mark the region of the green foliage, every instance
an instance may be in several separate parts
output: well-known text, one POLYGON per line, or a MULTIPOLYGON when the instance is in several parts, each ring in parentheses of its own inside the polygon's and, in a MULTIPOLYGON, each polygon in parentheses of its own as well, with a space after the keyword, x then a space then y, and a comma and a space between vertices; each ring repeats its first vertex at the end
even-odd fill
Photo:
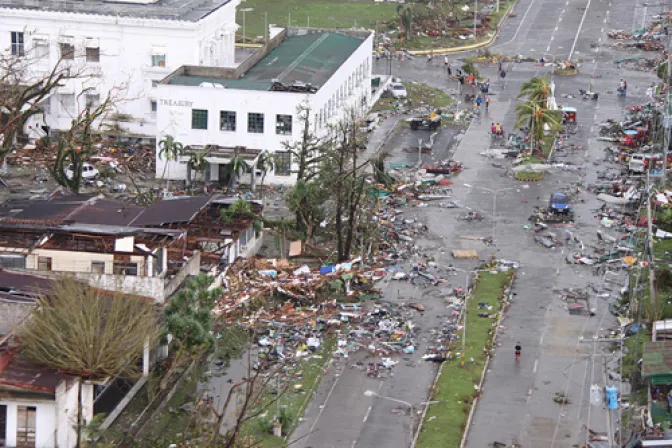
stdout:
POLYGON ((186 285, 171 299, 165 309, 165 314, 167 331, 175 338, 180 347, 190 351, 195 351, 202 348, 213 350, 216 340, 212 334, 212 318, 211 313, 214 307, 215 301, 221 296, 221 288, 209 289, 213 281, 212 277, 201 274, 189 280, 186 285))
POLYGON ((232 157, 227 165, 227 169, 229 180, 229 186, 234 189, 241 174, 249 170, 250 166, 245 159, 242 158, 236 151, 235 155, 232 157))
POLYGON ((220 211, 220 216, 224 222, 230 223, 235 220, 248 220, 258 218, 253 211, 251 203, 243 199, 238 199, 228 207, 220 211))
POLYGON ((557 132, 562 129, 562 116, 560 111, 550 110, 545 107, 545 104, 533 101, 529 101, 517 105, 516 109, 517 121, 515 125, 516 127, 530 124, 530 133, 533 143, 533 147, 539 149, 544 137, 544 128, 549 127, 551 132, 557 132))
POLYGON ((210 153, 204 152, 199 152, 197 153, 192 153, 187 163, 187 172, 189 180, 191 180, 191 170, 195 171, 197 174, 202 175, 210 167, 210 163, 206 160, 210 153))
POLYGON ((527 97, 529 101, 533 101, 538 103, 545 108, 548 99, 551 93, 550 83, 548 77, 545 75, 531 78, 530 80, 522 84, 518 98, 527 97))
POLYGON ((167 135, 158 143, 159 149, 158 156, 166 161, 162 175, 162 178, 165 178, 165 176, 169 160, 170 161, 177 161, 180 155, 184 154, 184 147, 182 143, 175 140, 172 135, 167 135))
POLYGON ((665 61, 658 65, 656 72, 658 78, 669 84, 670 80, 671 79, 666 80, 667 76, 667 61, 665 61))
POLYGON ((397 12, 399 19, 400 24, 403 29, 404 35, 407 40, 411 40, 412 36, 413 15, 413 11, 410 5, 399 4, 397 7, 397 12))
POLYGON ((461 69, 464 73, 469 74, 473 74, 477 79, 480 73, 479 71, 472 62, 466 62, 462 65, 461 69))
POLYGON ((274 423, 272 419, 264 416, 265 417, 260 417, 256 419, 256 432, 259 434, 269 434, 272 432, 274 423))
POLYGON ((668 208, 664 208, 657 211, 656 216, 656 224, 662 229, 666 231, 672 230, 672 209, 668 208))
MULTIPOLYGON (((390 153, 384 153, 371 159, 371 164, 373 168, 375 178, 377 183, 382 184, 388 187, 392 185, 395 181, 394 178, 385 171, 385 160, 389 157, 390 153)), ((442 112, 438 111, 437 113, 439 114, 442 112)))
POLYGON ((135 360, 142 355, 145 341, 150 340, 150 345, 158 337, 156 313, 153 304, 135 297, 130 297, 118 292, 102 294, 83 284, 68 280, 56 283, 48 300, 41 301, 20 331, 22 354, 37 363, 90 378, 96 379, 123 374, 135 373, 135 360))
POLYGON ((294 423, 295 419, 294 415, 291 409, 287 407, 282 407, 279 414, 278 419, 282 427, 283 434, 287 434, 294 423))
POLYGON ((323 206, 327 196, 325 189, 316 181, 307 181, 299 180, 292 189, 287 192, 285 196, 286 203, 290 211, 297 214, 298 220, 297 227, 306 233, 306 238, 311 239, 316 228, 323 219, 325 214, 323 206))

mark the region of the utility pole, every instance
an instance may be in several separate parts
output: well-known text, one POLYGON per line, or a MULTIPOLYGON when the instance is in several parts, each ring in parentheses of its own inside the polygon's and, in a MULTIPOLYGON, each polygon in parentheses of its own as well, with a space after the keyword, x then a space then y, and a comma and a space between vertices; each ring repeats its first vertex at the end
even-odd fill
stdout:
POLYGON ((651 205, 650 182, 650 172, 649 167, 647 167, 646 180, 646 195, 647 217, 647 246, 649 257, 649 289, 651 308, 653 311, 653 316, 656 316, 657 312, 657 306, 655 294, 654 278, 655 274, 653 263, 654 259, 652 231, 652 218, 651 205))
POLYGON ((663 83, 668 86, 665 93, 664 108, 664 115, 663 130, 664 134, 663 143, 663 161, 662 186, 665 187, 667 183, 667 170, 668 166, 667 159, 669 151, 670 141, 670 132, 672 132, 672 128, 670 126, 670 109, 672 106, 670 103, 670 89, 669 82, 672 74, 671 37, 668 23, 667 49, 666 72, 666 78, 663 83))
POLYGON ((477 25, 478 5, 478 0, 475 0, 474 13, 473 33, 475 41, 477 38, 477 25))

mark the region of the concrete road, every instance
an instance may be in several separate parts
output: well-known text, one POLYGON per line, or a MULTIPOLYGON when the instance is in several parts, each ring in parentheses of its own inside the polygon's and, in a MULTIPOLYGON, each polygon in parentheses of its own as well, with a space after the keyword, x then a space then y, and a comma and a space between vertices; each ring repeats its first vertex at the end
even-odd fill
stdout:
MULTIPOLYGON (((493 50, 506 54, 563 59, 570 55, 583 60, 579 77, 555 77, 557 100, 578 108, 579 128, 570 142, 584 147, 562 160, 587 166, 582 172, 553 172, 543 181, 526 186, 511 179, 502 167, 508 161, 494 161, 478 155, 490 145, 488 133, 490 122, 501 122, 508 132, 515 124, 515 108, 520 85, 533 76, 550 72, 548 68, 535 63, 507 64, 506 88, 499 89, 493 81, 493 101, 489 111, 483 111, 462 137, 446 131, 438 139, 442 157, 451 148, 467 168, 455 179, 454 194, 465 206, 485 213, 485 221, 467 224, 457 220, 458 210, 431 208, 406 210, 405 217, 417 218, 429 225, 430 233, 417 243, 444 263, 454 263, 449 254, 453 248, 476 249, 484 259, 494 250, 498 257, 517 260, 523 263, 516 282, 514 302, 503 321, 497 352, 487 372, 485 387, 469 433, 467 447, 484 448, 496 440, 505 443, 518 442, 524 447, 566 447, 585 442, 587 427, 602 432, 612 425, 602 407, 588 405, 590 384, 606 385, 603 364, 605 347, 578 342, 580 337, 589 338, 615 325, 605 299, 593 299, 597 317, 570 316, 556 291, 568 287, 583 287, 590 283, 603 284, 603 279, 592 275, 590 267, 565 264, 566 248, 547 249, 534 245, 533 234, 523 228, 535 205, 545 205, 551 193, 576 181, 593 183, 605 146, 596 140, 597 123, 608 118, 621 118, 623 106, 643 100, 645 88, 652 82, 653 74, 615 68, 613 58, 625 55, 610 47, 605 33, 614 28, 631 29, 647 22, 647 17, 660 12, 660 7, 647 7, 642 0, 520 0, 513 9, 517 16, 507 21, 493 50), (575 94, 588 87, 590 76, 596 75, 596 89, 601 95, 598 102, 560 98, 564 94, 575 94), (495 248, 463 239, 459 236, 493 236, 496 241, 495 248), (628 80, 630 94, 625 100, 615 96, 615 89, 622 76, 628 80), (523 344, 523 358, 515 364, 512 350, 517 340, 523 344), (566 394, 572 402, 562 407, 552 401, 556 393, 566 394), (497 216, 491 216, 495 192, 497 216)), ((380 380, 370 379, 352 365, 354 360, 342 361, 331 366, 293 439, 297 447, 409 447, 412 420, 401 404, 363 394, 368 390, 415 405, 425 402, 436 369, 418 359, 426 347, 429 330, 438 326, 445 306, 432 291, 422 291, 406 284, 390 283, 384 287, 386 300, 403 302, 408 297, 420 298, 428 311, 412 319, 423 328, 419 351, 396 366, 393 376, 380 380)), ((393 74, 405 80, 416 81, 447 90, 454 89, 456 84, 446 79, 442 57, 430 63, 421 58, 393 63, 393 74)), ((578 226, 570 230, 586 244, 595 244, 598 223, 592 211, 601 205, 591 193, 580 195, 586 202, 575 204, 578 226)), ((407 131, 387 142, 395 161, 414 162, 415 158, 400 151, 417 136, 407 131)), ((496 66, 485 67, 481 70, 496 80, 496 66)), ((451 66, 458 67, 462 56, 451 56, 451 66)), ((461 278, 455 278, 455 286, 461 286, 461 278)), ((474 268, 473 262, 460 267, 474 268)), ((388 131, 394 123, 381 127, 388 131)))

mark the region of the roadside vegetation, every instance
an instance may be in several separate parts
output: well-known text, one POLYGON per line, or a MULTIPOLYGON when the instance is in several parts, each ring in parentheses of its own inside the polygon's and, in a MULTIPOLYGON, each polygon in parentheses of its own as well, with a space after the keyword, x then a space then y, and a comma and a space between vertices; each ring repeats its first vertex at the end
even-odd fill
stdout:
POLYGON ((494 4, 480 8, 478 26, 476 39, 471 38, 473 31, 473 2, 469 0, 455 0, 448 2, 428 2, 421 1, 399 4, 392 2, 376 2, 372 0, 318 0, 310 2, 303 0, 289 0, 281 2, 274 2, 267 0, 246 0, 242 7, 238 8, 236 22, 241 25, 237 35, 237 42, 262 43, 267 24, 275 24, 279 26, 356 29, 370 29, 389 36, 394 48, 404 48, 411 50, 430 48, 446 48, 476 44, 489 40, 500 22, 504 18, 513 2, 512 0, 501 0, 498 13, 494 4))
POLYGON ((431 108, 444 108, 454 104, 455 100, 451 95, 441 90, 423 84, 408 82, 403 84, 408 94, 408 99, 401 99, 390 96, 379 99, 372 109, 372 112, 381 111, 389 111, 399 109, 413 109, 422 106, 427 106, 431 108))
MULTIPOLYGON (((430 405, 418 439, 417 448, 459 447, 471 407, 480 393, 478 387, 488 355, 493 349, 493 338, 495 333, 496 317, 479 317, 484 312, 496 316, 502 311, 502 297, 505 289, 512 281, 513 272, 499 272, 495 274, 483 272, 479 277, 472 297, 468 299, 466 348, 463 367, 458 359, 444 364, 435 388, 431 393, 430 401, 439 402, 430 405), (488 311, 484 311, 484 307, 493 307, 488 311)), ((454 342, 453 352, 460 352, 460 339, 454 342)))

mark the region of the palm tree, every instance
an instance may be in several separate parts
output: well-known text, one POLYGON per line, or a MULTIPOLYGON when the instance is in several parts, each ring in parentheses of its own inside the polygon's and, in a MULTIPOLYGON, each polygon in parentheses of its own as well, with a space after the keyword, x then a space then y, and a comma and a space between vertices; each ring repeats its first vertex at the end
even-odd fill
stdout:
POLYGON ((545 75, 531 78, 528 82, 523 83, 520 93, 517 98, 528 96, 528 99, 540 103, 546 103, 551 92, 551 86, 548 77, 545 75))
POLYGON ((559 131, 562 127, 562 119, 559 111, 555 111, 546 109, 544 103, 533 101, 528 101, 518 105, 516 108, 517 121, 515 127, 528 123, 530 124, 530 136, 533 149, 539 149, 544 136, 544 130, 547 126, 553 131, 559 131))
POLYGON ((238 152, 238 148, 236 148, 234 155, 231 159, 227 165, 228 169, 229 179, 229 188, 235 188, 238 178, 241 174, 249 170, 250 166, 245 160, 238 152))
MULTIPOLYGON (((165 178, 167 166, 169 161, 177 161, 179 156, 183 154, 184 150, 183 144, 175 140, 172 135, 166 135, 163 140, 159 141, 159 151, 158 156, 165 160, 164 168, 162 178, 165 178)), ((166 187, 168 187, 168 180, 166 180, 166 187)))
POLYGON ((263 189, 265 178, 269 172, 275 168, 275 159, 274 155, 266 151, 260 155, 256 165, 256 169, 259 169, 262 173, 261 181, 260 186, 260 198, 263 202, 263 189))
POLYGON ((405 37, 408 40, 410 40, 412 36, 412 24, 413 20, 411 7, 408 5, 403 5, 399 4, 401 5, 397 5, 397 12, 399 20, 400 27, 403 28, 405 37))
POLYGON ((203 173, 208 169, 210 165, 207 159, 210 153, 206 152, 199 152, 195 153, 192 153, 189 160, 187 164, 187 176, 190 184, 191 182, 191 172, 192 168, 197 174, 203 173))

